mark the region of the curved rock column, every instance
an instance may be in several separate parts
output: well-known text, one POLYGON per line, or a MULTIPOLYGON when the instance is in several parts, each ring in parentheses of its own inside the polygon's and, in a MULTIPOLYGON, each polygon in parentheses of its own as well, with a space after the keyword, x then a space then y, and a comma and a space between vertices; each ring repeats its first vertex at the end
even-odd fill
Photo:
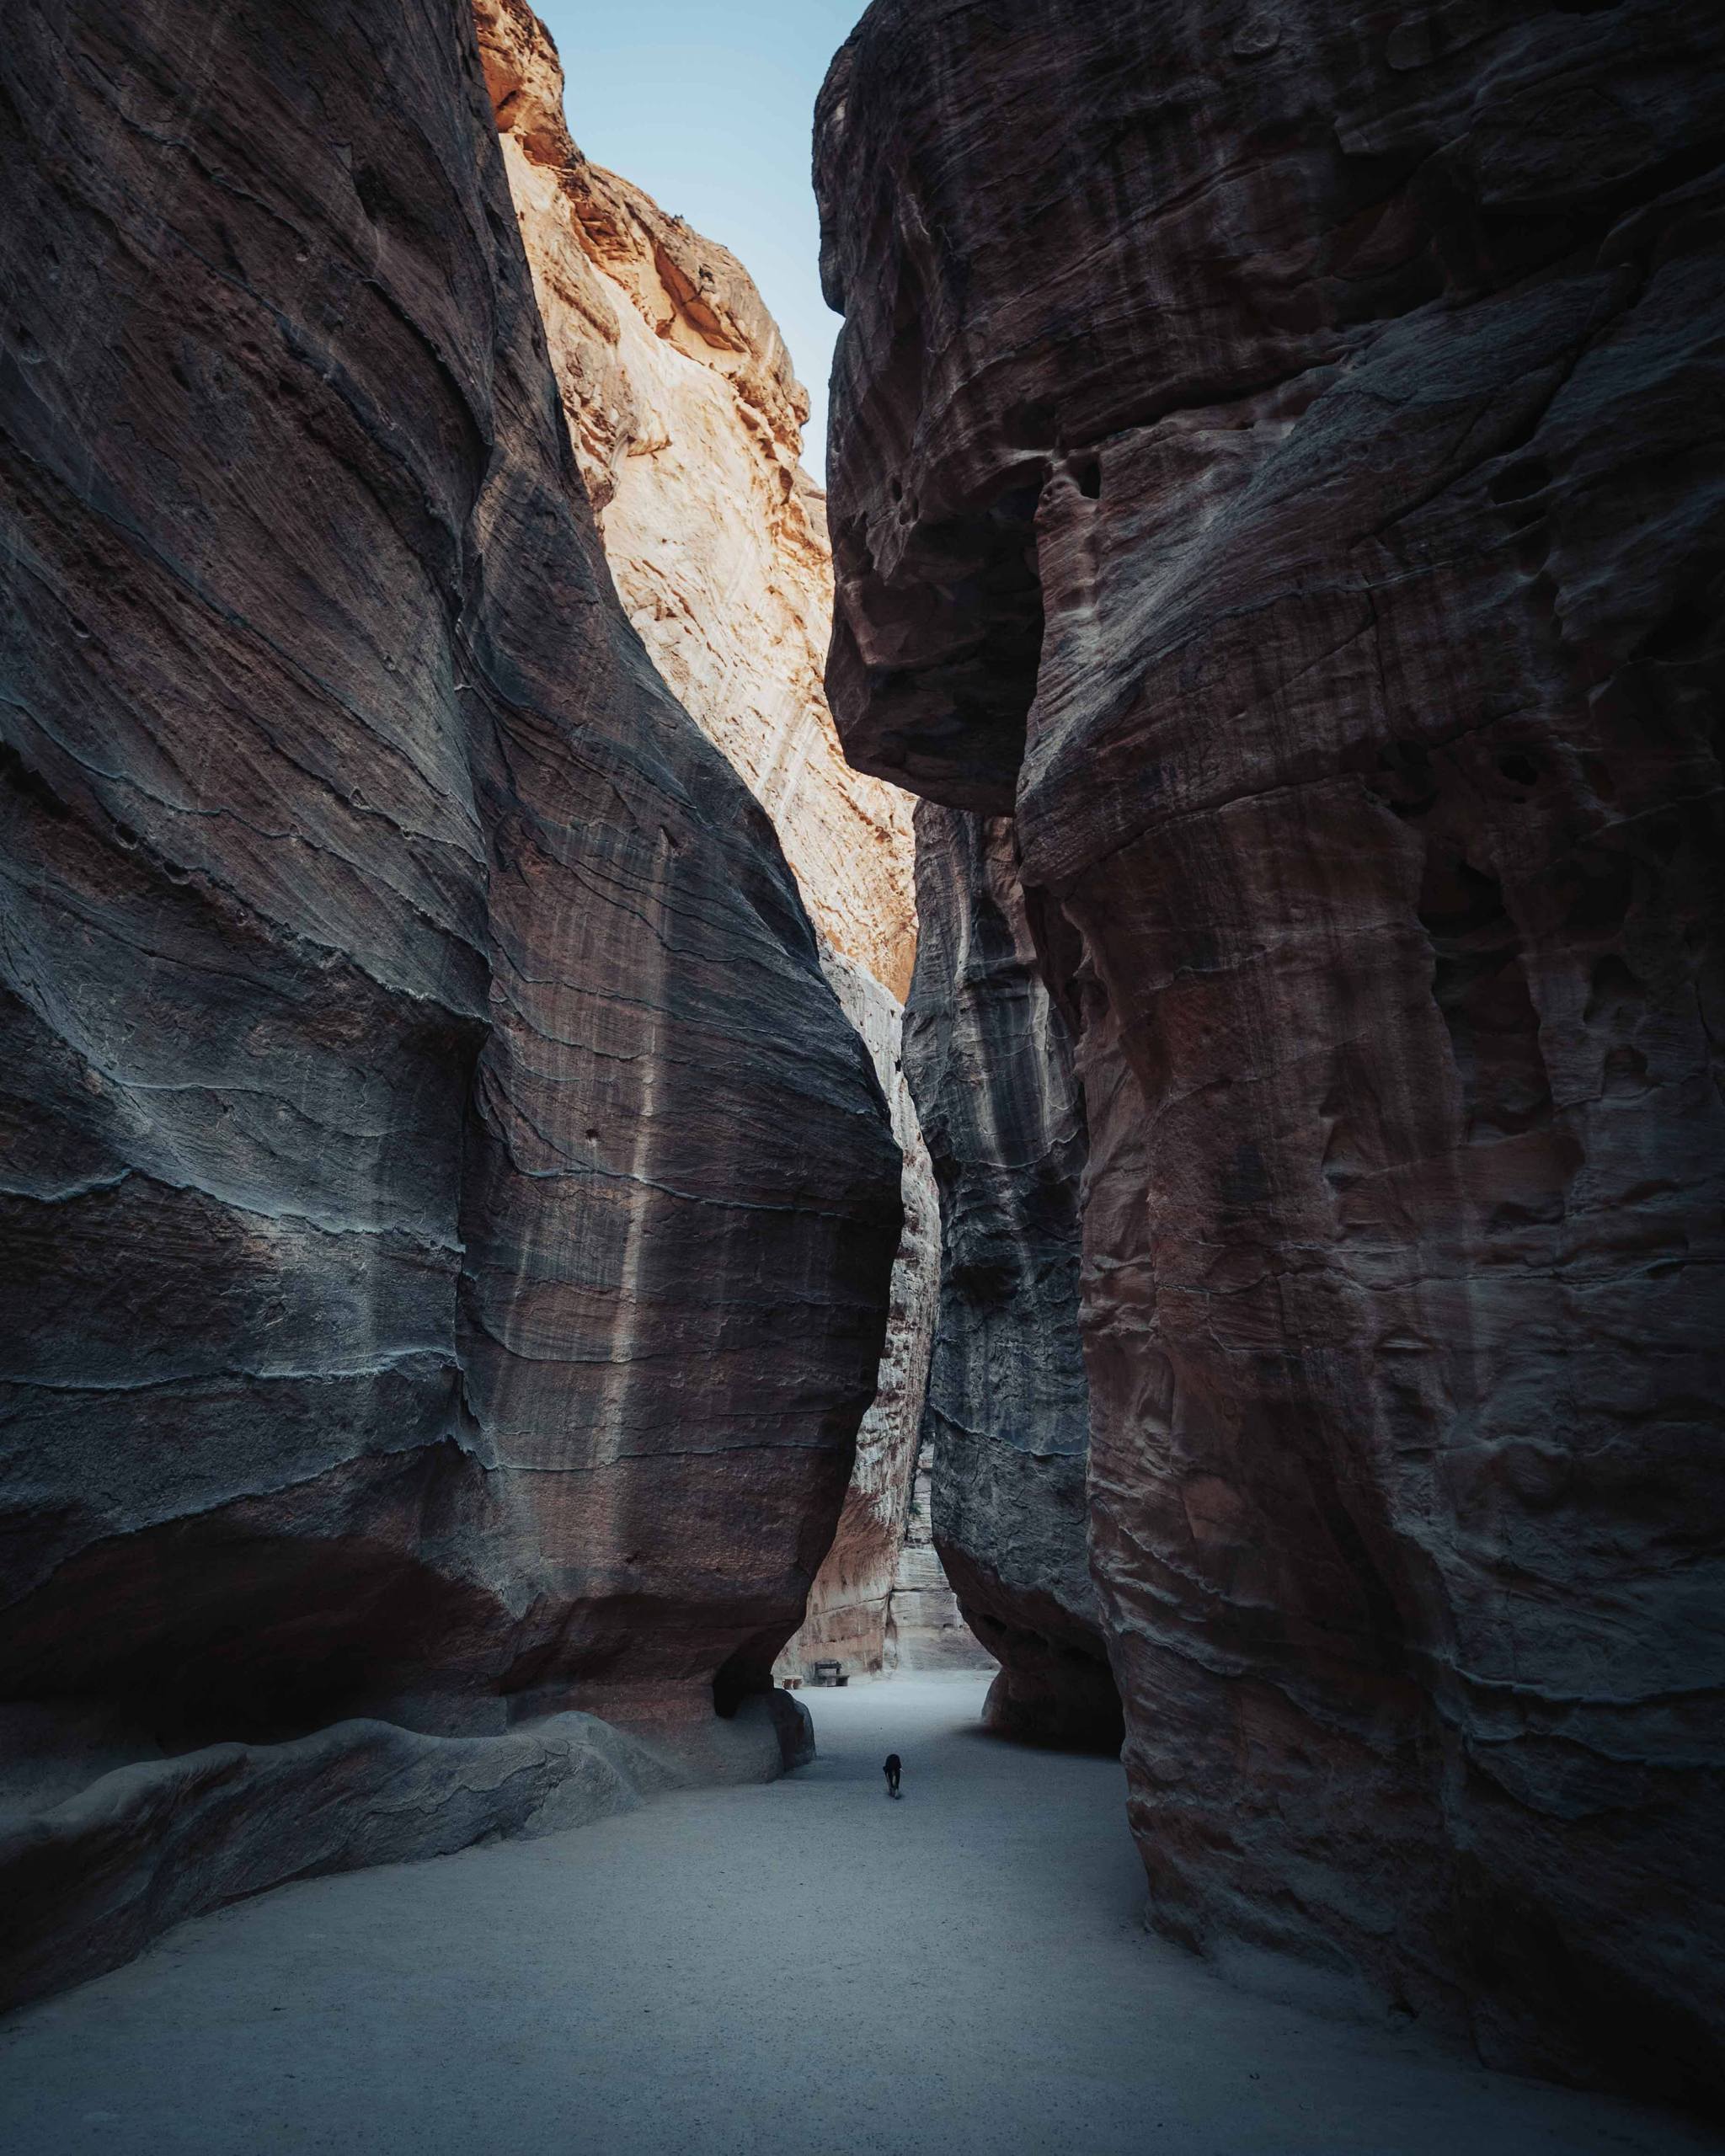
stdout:
POLYGON ((932 1179, 900 1065, 900 1008, 916 944, 909 800, 900 789, 854 771, 844 760, 821 683, 833 589, 823 497, 798 462, 808 408, 777 329, 742 264, 626 180, 590 164, 569 136, 562 70, 552 38, 523 0, 478 0, 475 19, 510 180, 566 414, 618 593, 661 673, 771 815, 821 940, 825 973, 873 1060, 902 1152, 905 1222, 895 1267, 887 1337, 836 1538, 813 1588, 804 1625, 781 1657, 787 1673, 831 1655, 862 1671, 879 1670, 887 1654, 887 1606, 900 1560, 932 1334, 939 1241, 932 1179))
POLYGON ((569 1704, 686 1720, 762 1684, 833 1530, 880 1348, 898 1214, 898 1158, 869 1063, 820 973, 815 940, 765 813, 665 689, 618 605, 569 445, 467 10, 451 0, 203 7, 44 0, 13 12, 4 42, 3 644, 0 871, 5 880, 4 1535, 0 1689, 47 1718, 68 1698, 123 1721, 139 1748, 302 1731, 366 1711, 430 1732, 468 1732, 569 1704))
POLYGON ((1198 1943, 1283 1948, 1475 2035, 1488 2057, 1719 2096, 1721 1945, 1720 1196, 1720 588, 1725 504, 1716 441, 1725 350, 1717 143, 1725 124, 1725 28, 1706 5, 1359 12, 1065 0, 1025 12, 875 0, 824 91, 817 152, 830 297, 842 308, 830 468, 839 609, 828 687, 852 758, 955 808, 1013 818, 1046 983, 1074 1017, 1088 1137, 1083 1275, 1093 1564, 1127 1718, 1130 1805, 1158 1923, 1198 1943))
POLYGON ((817 1660, 839 1659, 851 1673, 875 1674, 896 1665, 891 1622, 892 1598, 901 1572, 934 1329, 940 1271, 940 1221, 934 1179, 901 1064, 903 1013, 896 1000, 862 969, 834 954, 826 958, 827 975, 871 1055, 891 1107, 895 1134, 901 1148, 903 1225, 895 1262, 885 1345, 877 1374, 875 1396, 858 1430, 856 1460, 835 1539, 812 1587, 804 1624, 782 1652, 777 1668, 786 1676, 808 1677, 817 1660))

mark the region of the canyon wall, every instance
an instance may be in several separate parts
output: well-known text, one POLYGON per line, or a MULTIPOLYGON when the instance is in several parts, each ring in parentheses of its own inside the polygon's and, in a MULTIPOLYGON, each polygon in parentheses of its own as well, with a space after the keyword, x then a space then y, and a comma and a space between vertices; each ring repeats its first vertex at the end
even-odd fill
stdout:
POLYGON ((621 599, 663 676, 767 809, 823 940, 903 1001, 916 947, 910 803, 900 790, 852 770, 838 744, 822 680, 831 615, 831 563, 823 495, 798 462, 808 404, 774 323, 743 265, 627 181, 588 163, 571 139, 564 117, 563 73, 553 40, 523 0, 475 0, 479 40, 513 194, 572 438, 621 599))
POLYGON ((900 1065, 901 1003, 916 947, 910 799, 901 790, 852 770, 841 750, 822 683, 833 589, 823 497, 798 462, 808 406, 776 326, 742 264, 630 184, 588 163, 569 136, 557 49, 524 0, 476 0, 477 29, 514 199, 566 415, 618 594, 662 675, 769 812, 820 937, 828 978, 873 1058, 903 1155, 904 1227, 895 1266, 887 1338, 837 1535, 812 1593, 806 1623, 780 1659, 787 1674, 832 1655, 862 1670, 879 1670, 912 1477, 931 1342, 939 1248, 932 1181, 900 1065))
POLYGON ((766 813, 670 694, 618 604, 569 446, 467 12, 454 0, 321 0, 227 11, 37 0, 8 23, 4 82, 3 707, 4 1417, 0 1419, 0 1674, 11 1758, 51 1751, 60 1727, 104 1761, 305 1732, 368 1713, 433 1737, 477 1736, 556 1708, 691 1728, 766 1683, 834 1529, 883 1340, 900 1166, 870 1061, 821 974, 816 941, 766 813))
MULTIPOLYGON (((1071 1032, 1088 1148, 1081 1193, 1092 1566, 1126 1717, 1130 1805, 1158 1924, 1214 1951, 1284 1950, 1475 2038, 1487 2057, 1719 2098, 1721 1516, 1719 681, 1725 490, 1716 417, 1725 382, 1725 29, 1701 5, 1360 10, 1053 0, 1031 12, 876 0, 829 77, 816 128, 828 298, 842 310, 830 474, 839 605, 827 686, 852 759, 971 818, 1011 818, 1039 974, 1071 1032)), ((974 887, 975 825, 927 823, 922 881, 974 887)), ((967 985, 924 954, 915 1001, 957 1013, 967 985)))
POLYGON ((877 1374, 875 1397, 858 1431, 855 1463, 834 1542, 811 1589, 804 1624, 782 1651, 777 1669, 785 1676, 809 1677, 816 1661, 837 1658, 850 1673, 876 1674, 890 1667, 891 1599, 905 1543, 923 1401, 927 1391, 940 1274, 940 1223, 934 1179, 900 1059, 904 1013, 898 1001, 861 967, 834 953, 826 960, 829 979, 872 1057, 891 1109, 895 1137, 901 1148, 903 1224, 894 1266, 885 1345, 877 1374))
POLYGON ((1001 1665, 985 1715, 1003 1735, 1119 1748, 1121 1722, 1087 1560, 1087 1398, 1077 1321, 1080 1250, 1078 1183, 1084 1161, 1084 1126, 1066 1026, 1041 979, 1022 891, 1012 822, 923 802, 916 808, 919 955, 906 1016, 905 1063, 940 1188, 943 1249, 938 1321, 924 1421, 932 1460, 932 1540, 968 1622, 1001 1665))

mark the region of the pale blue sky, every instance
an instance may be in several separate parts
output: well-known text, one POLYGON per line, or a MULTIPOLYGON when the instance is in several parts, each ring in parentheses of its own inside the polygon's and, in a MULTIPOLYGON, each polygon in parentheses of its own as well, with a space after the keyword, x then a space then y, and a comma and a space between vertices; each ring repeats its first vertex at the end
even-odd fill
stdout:
POLYGON ((863 11, 862 0, 535 0, 563 57, 570 133, 588 157, 641 185, 665 209, 729 248, 750 270, 781 328, 814 408, 805 435, 804 461, 818 478, 823 470, 827 379, 837 320, 823 306, 818 277, 818 223, 809 178, 814 100, 831 56, 863 11))

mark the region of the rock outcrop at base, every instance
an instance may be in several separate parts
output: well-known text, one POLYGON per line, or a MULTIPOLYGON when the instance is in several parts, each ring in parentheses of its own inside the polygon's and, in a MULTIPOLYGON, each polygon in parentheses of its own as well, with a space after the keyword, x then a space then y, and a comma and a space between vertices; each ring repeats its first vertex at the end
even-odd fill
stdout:
POLYGON ((1020 883, 1012 822, 923 802, 916 811, 921 943, 907 1015, 905 1062, 940 1189, 943 1246, 939 1311, 923 1427, 932 1453, 932 1540, 968 1624, 1001 1666, 985 1709, 990 1726, 1017 1738, 1119 1748, 1122 1723, 1088 1566, 1087 1531, 1087 1396, 1078 1328, 1079 1180, 1084 1161, 1084 1125, 1066 1026, 1042 980, 1020 883))
POLYGON ((166 1751, 298 1736, 353 1716, 473 1737, 571 1705, 668 1730, 763 1686, 832 1534, 880 1351, 899 1214, 899 1160, 870 1064, 820 973, 816 942, 766 815, 664 686, 617 602, 569 444, 467 11, 455 0, 332 0, 228 9, 32 0, 1 44, 6 310, 0 339, 4 707, 0 756, 5 1412, 0 1436, 0 1699, 105 1707, 166 1751))
POLYGON ((1716 436, 1725 375, 1725 27, 1705 5, 1357 11, 1059 0, 1031 12, 877 0, 833 68, 817 131, 829 297, 842 308, 830 473, 839 609, 828 688, 852 760, 959 810, 1012 819, 1044 979, 1073 1026, 1089 1148, 1082 1207, 1093 1568, 1126 1716, 1130 1805, 1160 1924, 1201 1945, 1245 1938, 1306 1955, 1432 2019, 1470 2025, 1487 2057, 1721 2095, 1721 1503, 1720 670, 1725 503, 1716 436))
MULTIPOLYGON (((277 1745, 219 1744, 178 1756, 141 1758, 93 1780, 61 1803, 13 1817, 0 1780, 0 1894, 8 1918, 0 1936, 0 2012, 120 1966, 178 1923, 285 1883, 373 1865, 446 1854, 483 1841, 559 1833, 636 1807, 649 1796, 690 1784, 765 1782, 814 1756, 811 1719, 802 1704, 779 1690, 749 1696, 731 1719, 686 1724, 660 1744, 574 1711, 489 1737, 433 1737, 376 1720, 346 1721, 277 1745)), ((22 1737, 14 1710, 8 1740, 22 1737)))

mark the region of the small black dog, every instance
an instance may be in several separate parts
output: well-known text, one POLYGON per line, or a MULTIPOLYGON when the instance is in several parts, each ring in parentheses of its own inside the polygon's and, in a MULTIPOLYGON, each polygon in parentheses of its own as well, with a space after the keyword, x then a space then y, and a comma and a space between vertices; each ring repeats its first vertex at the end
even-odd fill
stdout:
POLYGON ((900 1784, 901 1771, 901 1762, 898 1754, 895 1753, 887 1756, 884 1769, 890 1796, 896 1798, 900 1795, 900 1784))

